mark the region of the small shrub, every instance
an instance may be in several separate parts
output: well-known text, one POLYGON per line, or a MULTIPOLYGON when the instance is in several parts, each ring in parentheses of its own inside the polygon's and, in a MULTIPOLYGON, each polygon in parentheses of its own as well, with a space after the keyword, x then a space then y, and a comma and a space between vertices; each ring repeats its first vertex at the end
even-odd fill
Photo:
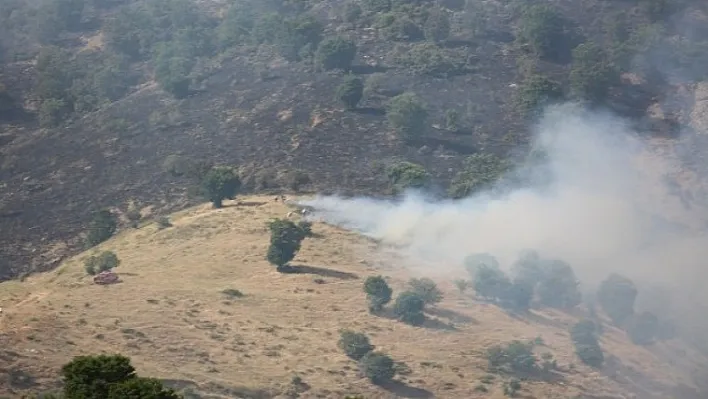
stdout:
POLYGON ((109 239, 115 234, 118 225, 117 218, 108 210, 102 210, 95 213, 89 226, 86 241, 88 247, 93 247, 109 239))
POLYGON ((222 295, 223 294, 229 298, 233 299, 234 298, 240 298, 244 296, 244 295, 240 290, 231 288, 227 288, 222 291, 222 295))
POLYGON ((370 342, 369 338, 364 334, 354 332, 349 330, 345 330, 340 333, 340 338, 338 342, 338 347, 349 357, 355 360, 359 360, 374 349, 374 347, 370 342))
POLYGON ((203 195, 212 203, 214 208, 221 208, 224 199, 228 199, 233 200, 241 187, 241 181, 231 168, 218 167, 210 169, 203 178, 201 187, 203 195))
POLYGON ((157 225, 159 229, 163 229, 167 228, 172 227, 172 224, 170 220, 167 216, 159 216, 156 220, 157 225))
POLYGON ((392 98, 388 104, 386 113, 389 124, 405 139, 410 139, 418 137, 425 131, 427 122, 428 112, 422 102, 412 93, 404 93, 392 98))
POLYGON ((383 307, 385 305, 391 301, 392 295, 392 290, 383 278, 382 276, 369 276, 364 283, 364 291, 367 295, 370 311, 375 312, 380 311, 383 307))
POLYGON ((380 385, 391 381, 395 375, 396 371, 394 361, 388 355, 377 352, 369 352, 359 361, 364 374, 373 384, 380 385))
POLYGON ((414 292, 407 291, 398 295, 395 301, 393 311, 397 318, 404 323, 416 326, 422 325, 425 321, 425 316, 423 312, 425 306, 425 302, 421 296, 414 292))
POLYGON ((504 383, 503 387, 504 393, 505 396, 512 397, 516 397, 516 396, 518 392, 521 388, 521 384, 520 380, 516 379, 512 379, 509 381, 504 383))
POLYGON ((315 55, 315 59, 317 63, 322 69, 327 70, 338 69, 349 70, 357 51, 356 44, 351 40, 338 36, 323 39, 317 48, 315 55))
POLYGON ((423 300, 425 304, 435 304, 439 302, 443 299, 443 294, 434 281, 428 278, 422 278, 418 279, 414 278, 409 281, 409 285, 411 289, 411 291, 419 295, 423 300))
POLYGON ((345 105, 347 109, 354 109, 362 99, 364 87, 362 80, 354 75, 347 75, 344 79, 343 83, 339 85, 336 91, 336 98, 345 105))

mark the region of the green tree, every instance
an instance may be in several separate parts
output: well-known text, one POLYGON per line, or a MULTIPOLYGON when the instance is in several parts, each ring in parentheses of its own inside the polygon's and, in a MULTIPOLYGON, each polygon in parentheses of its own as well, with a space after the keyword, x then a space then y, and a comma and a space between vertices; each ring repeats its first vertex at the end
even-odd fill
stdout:
POLYGON ((205 197, 213 204, 214 208, 221 208, 224 199, 234 199, 241 187, 241 181, 231 168, 221 167, 216 167, 207 172, 202 181, 202 191, 205 197))
POLYGON ((85 268, 86 272, 90 275, 94 275, 101 272, 110 270, 116 267, 120 264, 120 260, 114 252, 110 251, 104 251, 97 255, 91 256, 84 261, 85 268))
POLYGON ((476 275, 478 269, 482 266, 486 266, 495 269, 499 269, 499 263, 497 259, 492 255, 488 253, 476 253, 468 255, 464 258, 463 263, 465 268, 470 276, 473 277, 476 275))
POLYGON ((185 48, 180 48, 175 42, 170 44, 164 44, 158 47, 157 54, 155 61, 155 77, 158 84, 166 91, 176 98, 180 99, 186 97, 189 93, 189 89, 191 82, 190 74, 194 65, 194 59, 185 48))
POLYGON ((545 4, 534 4, 525 9, 521 17, 518 35, 518 38, 529 45, 534 53, 543 58, 555 60, 562 58, 563 54, 567 49, 566 26, 566 22, 564 18, 555 7, 545 4))
POLYGON ((604 361, 604 355, 597 339, 597 326, 590 320, 581 320, 572 327, 570 332, 572 341, 574 342, 576 353, 582 362, 592 367, 598 368, 601 367, 604 361))
POLYGON ((418 293, 407 291, 398 295, 394 304, 393 311, 397 318, 405 323, 416 326, 424 324, 425 316, 423 312, 425 305, 425 301, 418 293))
POLYGON ((374 349, 374 347, 370 342, 369 338, 364 334, 348 330, 345 330, 340 332, 340 338, 338 342, 338 347, 349 357, 355 360, 359 360, 374 349))
POLYGON ((107 399, 125 399, 129 398, 152 399, 182 399, 173 389, 165 388, 160 380, 152 378, 144 378, 138 377, 110 386, 107 399))
POLYGON ((374 384, 380 385, 391 381, 396 373, 394 361, 388 355, 378 352, 369 352, 360 360, 360 365, 364 375, 374 384))
POLYGON ((443 294, 434 281, 428 278, 412 278, 408 283, 410 287, 411 292, 418 294, 423 300, 425 304, 435 304, 440 302, 443 298, 443 294))
POLYGON ((337 86, 336 95, 337 99, 345 105, 347 109, 355 109, 357 105, 363 97, 364 84, 360 78, 353 75, 346 75, 341 85, 337 86))
POLYGON ((513 263, 511 268, 515 275, 516 280, 527 282, 535 288, 545 277, 546 270, 544 267, 544 261, 535 250, 527 250, 522 252, 517 260, 513 263))
POLYGON ((598 301, 605 312, 616 325, 620 325, 634 314, 634 305, 638 292, 634 284, 629 278, 613 273, 604 280, 600 285, 597 294, 598 301))
POLYGON ((430 176, 423 166, 409 162, 398 162, 390 166, 386 171, 390 186, 395 192, 399 192, 409 188, 422 188, 428 185, 430 180, 430 176))
POLYGON ((365 280, 363 289, 367 296, 369 303, 369 307, 370 311, 375 312, 380 311, 383 307, 385 305, 391 301, 392 297, 392 290, 382 276, 370 276, 365 280))
POLYGON ((556 260, 550 261, 546 267, 545 275, 544 279, 540 282, 537 289, 540 303, 547 306, 562 309, 570 309, 581 303, 581 294, 578 288, 579 284, 573 270, 570 265, 562 261, 556 260))
POLYGON ((120 355, 99 355, 95 356, 77 356, 70 362, 62 367, 61 373, 64 380, 64 387, 63 391, 65 399, 106 399, 112 386, 128 380, 136 378, 135 370, 127 357, 120 355))
POLYGON ((498 300, 504 298, 511 286, 511 283, 508 277, 500 269, 484 265, 482 265, 477 268, 473 278, 473 287, 476 292, 481 298, 498 300))
POLYGON ((519 87, 516 100, 517 105, 522 113, 527 115, 536 113, 546 106, 556 101, 562 100, 564 96, 563 90, 560 84, 542 75, 535 74, 525 78, 519 87))
POLYGON ((512 284, 508 287, 507 291, 504 295, 503 302, 504 300, 504 306, 512 310, 521 312, 526 311, 530 308, 534 293, 534 287, 530 282, 523 280, 515 279, 512 284))
POLYGON ((414 93, 404 93, 392 98, 388 104, 386 113, 389 124, 405 139, 412 139, 418 137, 425 131, 428 114, 425 106, 414 93))
POLYGON ((510 164, 505 160, 498 157, 492 154, 484 153, 478 153, 468 157, 464 162, 463 169, 454 176, 448 191, 448 195, 453 198, 458 199, 466 197, 482 190, 491 188, 510 168, 510 164))
POLYGON ((631 319, 627 328, 627 332, 632 342, 638 345, 647 345, 652 343, 656 338, 660 329, 660 323, 656 315, 650 312, 645 311, 635 316, 631 319))
POLYGON ((324 39, 319 45, 315 54, 316 63, 324 70, 340 69, 345 70, 349 70, 356 54, 357 48, 355 42, 349 39, 339 36, 335 36, 324 39))
POLYGON ((305 232, 290 220, 280 219, 275 219, 268 224, 271 233, 270 244, 267 254, 267 259, 271 264, 276 265, 279 272, 286 272, 291 269, 285 267, 295 256, 300 249, 302 240, 305 238, 305 232))
POLYGON ((571 93, 576 97, 593 102, 601 102, 607 97, 610 87, 618 81, 619 75, 617 71, 611 63, 608 55, 604 49, 598 45, 592 42, 587 42, 576 47, 572 52, 572 62, 570 76, 569 75, 571 93))
POLYGON ((117 218, 108 210, 102 210, 95 213, 89 226, 86 241, 88 247, 93 247, 107 240, 113 236, 117 229, 117 218))
POLYGON ((446 11, 440 8, 433 8, 430 12, 423 26, 423 31, 426 39, 435 42, 440 42, 446 40, 450 33, 450 20, 446 11))

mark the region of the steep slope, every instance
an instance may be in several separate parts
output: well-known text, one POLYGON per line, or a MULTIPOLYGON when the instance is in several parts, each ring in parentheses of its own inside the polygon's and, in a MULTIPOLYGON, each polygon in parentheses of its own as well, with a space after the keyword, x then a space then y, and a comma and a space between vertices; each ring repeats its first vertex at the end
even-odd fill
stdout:
POLYGON ((567 329, 582 315, 539 309, 516 317, 453 288, 452 278, 464 276, 464 271, 437 282, 444 292, 444 300, 428 310, 430 320, 420 328, 369 314, 361 284, 368 275, 384 274, 397 294, 411 275, 394 250, 319 222, 314 225, 315 238, 308 238, 293 264, 302 265, 303 274, 279 274, 264 259, 268 241, 266 220, 286 215, 288 207, 267 197, 248 197, 216 211, 203 204, 172 216, 173 227, 160 230, 151 223, 123 232, 96 249, 114 251, 122 261, 116 270, 124 282, 108 286, 94 285, 84 271, 82 261, 90 252, 68 259, 54 271, 0 284, 0 357, 3 361, 0 394, 12 395, 56 387, 59 367, 76 355, 115 351, 130 356, 141 374, 159 377, 188 393, 217 398, 236 397, 267 398, 298 393, 303 398, 336 398, 357 394, 367 398, 412 397, 469 398, 501 398, 506 376, 488 374, 485 352, 490 346, 515 340, 538 340, 537 353, 551 352, 560 366, 552 378, 523 380, 521 393, 526 397, 567 398, 674 397, 684 399, 700 397, 693 372, 698 372, 706 360, 676 339, 645 347, 633 346, 623 332, 607 325, 600 341, 608 363, 600 370, 592 370, 577 360, 567 329), (397 383, 385 388, 376 388, 359 375, 356 364, 336 348, 341 328, 367 333, 376 347, 404 364, 397 383), (225 295, 227 289, 242 291, 243 297, 225 295), (290 382, 298 375, 305 385, 290 382))

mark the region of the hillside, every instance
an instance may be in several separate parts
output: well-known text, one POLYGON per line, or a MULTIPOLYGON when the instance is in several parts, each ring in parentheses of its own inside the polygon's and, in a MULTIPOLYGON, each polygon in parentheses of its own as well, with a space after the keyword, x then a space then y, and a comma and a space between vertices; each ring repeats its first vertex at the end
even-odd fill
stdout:
MULTIPOLYGON (((682 140, 668 145, 691 149, 694 154, 704 147, 705 101, 701 80, 705 79, 706 5, 703 1, 632 0, 613 2, 602 0, 544 1, 352 1, 327 0, 223 2, 219 1, 107 0, 4 1, 0 9, 0 241, 0 280, 51 268, 84 245, 81 235, 95 211, 106 207, 123 214, 131 201, 164 213, 196 203, 190 191, 195 181, 187 177, 201 165, 222 164, 238 166, 246 191, 335 191, 383 194, 391 190, 386 171, 401 160, 420 164, 437 187, 445 191, 471 154, 488 154, 512 160, 525 152, 535 109, 561 99, 586 100, 632 118, 646 136, 674 137, 682 131, 682 140), (341 68, 364 80, 363 98, 352 110, 335 100, 338 86, 345 80, 341 68), (415 95, 413 103, 391 102, 404 91, 415 95)), ((685 165, 681 154, 678 166, 703 176, 702 162, 685 165)))
POLYGON ((410 277, 419 277, 399 258, 395 250, 334 227, 315 222, 313 238, 307 238, 294 263, 303 269, 301 274, 281 274, 265 261, 268 219, 284 216, 290 209, 269 197, 248 197, 217 210, 203 204, 171 216, 172 227, 160 229, 152 222, 120 234, 95 249, 115 251, 121 262, 116 270, 123 282, 106 286, 93 285, 83 268, 83 261, 92 251, 66 260, 54 271, 0 284, 0 356, 3 360, 0 394, 15 396, 57 387, 59 368, 74 355, 119 352, 130 357, 140 373, 161 378, 190 397, 227 398, 269 398, 273 397, 338 398, 353 394, 368 398, 408 397, 473 398, 500 398, 509 376, 487 372, 486 352, 490 347, 515 340, 536 341, 536 354, 551 353, 557 362, 556 370, 542 378, 528 377, 522 381, 521 397, 550 398, 699 398, 700 369, 707 361, 675 339, 648 346, 632 345, 624 332, 606 324, 600 340, 607 364, 597 371, 577 359, 567 330, 585 313, 581 309, 568 313, 543 308, 515 315, 455 289, 452 280, 465 277, 464 269, 436 279, 444 294, 443 301, 427 309, 428 321, 420 328, 368 313, 362 285, 365 278, 383 273, 397 296, 410 277), (355 363, 336 346, 342 328, 367 334, 377 349, 405 364, 395 384, 379 389, 360 376, 355 363), (239 290, 243 297, 226 290, 239 290), (303 383, 294 383, 296 375, 303 383))

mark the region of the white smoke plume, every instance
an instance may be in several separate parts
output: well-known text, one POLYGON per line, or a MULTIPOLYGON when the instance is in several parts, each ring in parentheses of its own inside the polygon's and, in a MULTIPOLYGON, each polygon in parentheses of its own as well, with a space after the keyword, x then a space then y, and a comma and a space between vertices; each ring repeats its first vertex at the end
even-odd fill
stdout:
MULTIPOLYGON (((521 187, 501 197, 483 192, 462 200, 432 200, 420 193, 409 192, 402 200, 390 201, 367 198, 342 198, 334 196, 320 196, 303 203, 316 209, 316 216, 329 223, 353 230, 395 246, 414 264, 426 266, 428 275, 459 273, 463 275, 462 259, 471 253, 486 252, 496 256, 503 265, 509 265, 523 249, 536 249, 543 257, 562 259, 572 265, 583 284, 593 286, 612 272, 624 274, 640 283, 684 286, 702 275, 702 264, 708 253, 708 239, 688 224, 703 220, 703 215, 688 212, 677 199, 668 195, 661 179, 670 166, 662 163, 660 158, 648 156, 647 143, 632 131, 628 123, 607 113, 592 112, 567 104, 549 108, 536 126, 535 146, 547 152, 546 170, 550 170, 552 178, 550 187, 521 187), (672 220, 676 225, 661 221, 672 220)), ((540 173, 540 169, 525 172, 540 173)))

